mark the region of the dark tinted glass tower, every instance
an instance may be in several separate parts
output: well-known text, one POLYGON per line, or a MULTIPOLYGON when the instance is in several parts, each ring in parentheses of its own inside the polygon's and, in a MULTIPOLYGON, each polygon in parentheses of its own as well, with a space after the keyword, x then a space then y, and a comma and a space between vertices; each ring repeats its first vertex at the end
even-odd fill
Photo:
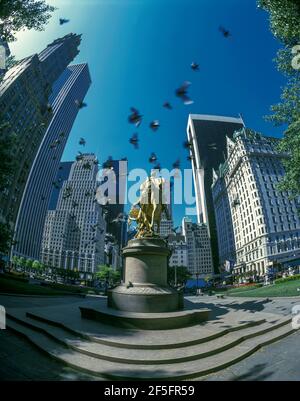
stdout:
POLYGON ((126 182, 126 178, 127 166, 127 160, 113 160, 109 162, 115 174, 116 180, 116 191, 115 195, 116 203, 108 205, 108 212, 106 220, 107 222, 107 233, 112 234, 115 238, 119 246, 122 247, 126 244, 127 240, 127 223, 123 221, 118 222, 113 222, 120 214, 124 213, 125 194, 126 182))
POLYGON ((215 271, 218 272, 219 263, 217 233, 211 186, 213 181, 213 169, 217 170, 220 164, 224 162, 227 157, 226 152, 226 136, 232 138, 235 131, 244 127, 244 123, 241 117, 237 118, 226 117, 205 115, 190 115, 189 117, 187 130, 188 140, 191 144, 192 165, 194 177, 198 222, 207 224, 211 241, 211 246, 215 271))
MULTIPOLYGON (((53 110, 53 117, 40 146, 29 175, 22 199, 17 219, 15 231, 15 239, 17 243, 13 250, 15 255, 38 259, 39 258, 44 225, 45 221, 52 189, 56 187, 61 187, 63 176, 67 172, 61 171, 62 175, 58 174, 61 158, 71 130, 79 110, 75 100, 83 100, 89 88, 91 81, 89 70, 87 64, 79 64, 68 67, 53 86, 53 92, 49 101, 53 110)), ((64 168, 68 168, 67 164, 64 168)))
POLYGON ((14 173, 4 190, 0 194, 0 221, 9 223, 12 229, 14 227, 23 193, 33 162, 53 116, 53 111, 49 104, 49 99, 54 84, 79 52, 78 47, 81 40, 80 35, 71 34, 56 40, 40 53, 24 59, 5 73, 0 84, 0 121, 7 124, 4 130, 0 130, 3 136, 15 135, 16 143, 12 151, 12 156, 14 160, 14 173))

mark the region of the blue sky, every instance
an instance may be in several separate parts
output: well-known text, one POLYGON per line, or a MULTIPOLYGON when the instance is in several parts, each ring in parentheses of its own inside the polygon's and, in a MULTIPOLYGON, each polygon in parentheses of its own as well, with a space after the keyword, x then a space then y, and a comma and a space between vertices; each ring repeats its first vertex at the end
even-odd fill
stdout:
MULTIPOLYGON (((79 137, 85 137, 87 144, 83 151, 95 152, 102 162, 110 155, 116 158, 128 157, 130 169, 137 168, 151 169, 147 159, 152 151, 156 153, 162 166, 170 169, 176 159, 181 158, 183 168, 190 168, 182 143, 186 138, 186 127, 189 113, 237 116, 241 112, 247 126, 266 135, 281 136, 282 129, 275 128, 269 123, 264 121, 263 116, 269 113, 270 105, 278 102, 284 81, 273 60, 280 45, 273 37, 269 30, 268 15, 256 7, 256 0, 57 0, 47 1, 58 8, 43 32, 26 31, 18 34, 18 40, 11 45, 12 52, 19 58, 41 51, 49 42, 70 32, 83 34, 79 55, 74 62, 88 62, 92 79, 92 85, 86 98, 88 107, 79 112, 62 160, 73 160, 78 150, 83 150, 78 144, 79 137), (191 81, 190 95, 195 103, 185 107, 174 94, 174 90, 185 80, 191 81), (136 106, 144 116, 144 122, 138 129, 128 124, 127 117, 131 106, 136 106), (139 132, 141 150, 135 151, 128 141, 134 132, 139 132), (221 24, 232 32, 231 39, 224 39, 218 29, 221 24), (155 119, 160 120, 161 128, 154 134, 149 128, 149 123, 155 119), (194 72, 189 68, 192 61, 200 63, 200 72, 194 72), (162 108, 162 104, 169 100, 174 108, 171 112, 162 108), (70 18, 70 23, 60 26, 58 22, 59 17, 70 18)), ((175 222, 179 222, 183 216, 184 207, 174 206, 175 222)))

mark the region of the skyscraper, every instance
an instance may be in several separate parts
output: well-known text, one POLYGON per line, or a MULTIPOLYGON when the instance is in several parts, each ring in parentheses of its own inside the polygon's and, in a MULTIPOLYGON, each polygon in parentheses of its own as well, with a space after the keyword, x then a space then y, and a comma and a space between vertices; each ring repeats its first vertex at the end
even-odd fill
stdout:
POLYGON ((17 243, 12 250, 14 255, 37 259, 40 255, 43 230, 52 188, 58 187, 60 183, 61 177, 56 182, 56 177, 62 155, 71 130, 79 109, 76 103, 77 100, 83 100, 87 92, 91 82, 88 65, 86 64, 68 66, 63 73, 54 84, 52 94, 49 101, 53 111, 53 116, 34 161, 24 191, 17 218, 15 230, 15 239, 17 243))
POLYGON ((231 139, 227 138, 227 148, 228 158, 215 174, 213 186, 214 199, 217 212, 217 225, 220 242, 221 255, 235 252, 234 268, 237 273, 243 273, 247 271, 255 271, 261 275, 265 274, 267 268, 272 267, 280 263, 290 263, 294 261, 300 262, 300 220, 298 212, 300 207, 299 199, 293 200, 289 198, 289 193, 278 191, 277 186, 285 173, 282 161, 290 155, 286 153, 279 153, 277 149, 279 138, 265 137, 260 134, 248 129, 240 129, 231 139), (231 236, 224 237, 224 209, 226 215, 230 217, 234 238, 234 244, 232 244, 231 236), (220 207, 221 203, 223 212, 219 214, 220 207), (218 191, 221 185, 223 191, 218 191))
POLYGON ((66 181, 69 177, 71 169, 73 162, 60 162, 57 174, 52 188, 51 195, 48 207, 49 210, 54 210, 56 209, 59 197, 60 190, 62 186, 64 181, 66 181))
POLYGON ((58 203, 56 209, 48 211, 44 228, 41 259, 44 264, 51 267, 70 269, 78 269, 81 273, 86 274, 92 273, 96 271, 99 264, 104 264, 104 240, 106 232, 106 224, 102 214, 102 209, 96 201, 95 196, 98 184, 96 179, 97 177, 98 167, 95 155, 91 154, 84 154, 82 159, 73 163, 68 180, 64 182, 60 191, 58 203))
POLYGON ((211 249, 210 242, 207 225, 203 223, 193 223, 189 218, 184 218, 182 222, 182 233, 186 240, 188 269, 195 279, 195 277, 199 277, 204 278, 205 276, 213 274, 213 266, 211 249))
MULTIPOLYGON (((114 180, 115 184, 115 187, 110 189, 110 193, 105 194, 114 199, 107 207, 107 211, 108 211, 106 219, 107 223, 107 232, 113 235, 119 245, 119 249, 126 245, 127 239, 127 223, 125 219, 121 219, 117 222, 116 220, 120 214, 124 214, 124 209, 126 190, 126 186, 127 168, 128 164, 127 160, 110 160, 106 162, 106 168, 110 169, 114 172, 115 176, 114 180)), ((103 182, 106 180, 104 178, 103 182)))
POLYGON ((68 65, 76 56, 79 52, 78 47, 81 40, 80 35, 70 34, 62 38, 56 40, 38 55, 33 55, 22 60, 4 74, 0 84, 0 122, 8 124, 3 131, 3 136, 15 135, 17 139, 12 152, 14 159, 14 174, 4 191, 0 194, 0 220, 9 223, 12 229, 16 220, 25 185, 34 160, 49 124, 53 116, 52 109, 49 104, 49 98, 54 83, 61 75, 68 65))
POLYGON ((197 213, 198 223, 206 223, 211 243, 214 267, 217 272, 219 264, 217 234, 211 189, 213 168, 217 169, 226 157, 226 135, 231 139, 235 131, 244 127, 243 118, 237 118, 203 115, 190 115, 188 121, 187 132, 188 140, 191 145, 191 154, 196 196, 197 213))
POLYGON ((172 253, 169 260, 169 265, 170 267, 181 266, 188 267, 188 262, 187 245, 185 236, 181 234, 176 234, 174 233, 168 236, 168 244, 171 249, 172 253))
MULTIPOLYGON (((212 191, 214 208, 215 212, 218 242, 219 258, 220 266, 225 267, 228 263, 232 266, 236 260, 236 253, 234 235, 232 217, 230 209, 230 202, 226 187, 225 177, 227 170, 227 164, 225 163, 220 165, 219 170, 213 170, 213 178, 212 191)), ((231 141, 228 137, 226 141, 231 141)))

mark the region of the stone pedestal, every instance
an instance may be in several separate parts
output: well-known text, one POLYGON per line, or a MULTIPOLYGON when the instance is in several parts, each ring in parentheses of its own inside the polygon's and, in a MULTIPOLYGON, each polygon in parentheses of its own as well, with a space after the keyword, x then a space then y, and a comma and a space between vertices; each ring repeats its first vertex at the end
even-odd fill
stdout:
POLYGON ((166 241, 160 238, 144 238, 129 241, 127 247, 123 249, 124 265, 124 281, 120 286, 108 291, 108 307, 122 311, 146 313, 151 313, 174 312, 183 309, 183 293, 175 290, 168 286, 167 277, 168 258, 170 254, 166 241))

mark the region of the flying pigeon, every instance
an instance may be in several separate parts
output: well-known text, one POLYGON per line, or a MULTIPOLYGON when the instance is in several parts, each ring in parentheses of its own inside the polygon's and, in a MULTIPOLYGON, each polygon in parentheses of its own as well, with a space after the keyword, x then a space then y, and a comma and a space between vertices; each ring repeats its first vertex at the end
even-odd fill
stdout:
POLYGON ((180 98, 182 98, 181 99, 185 105, 189 105, 194 103, 187 95, 187 91, 191 83, 187 81, 185 81, 175 92, 176 96, 180 98))

